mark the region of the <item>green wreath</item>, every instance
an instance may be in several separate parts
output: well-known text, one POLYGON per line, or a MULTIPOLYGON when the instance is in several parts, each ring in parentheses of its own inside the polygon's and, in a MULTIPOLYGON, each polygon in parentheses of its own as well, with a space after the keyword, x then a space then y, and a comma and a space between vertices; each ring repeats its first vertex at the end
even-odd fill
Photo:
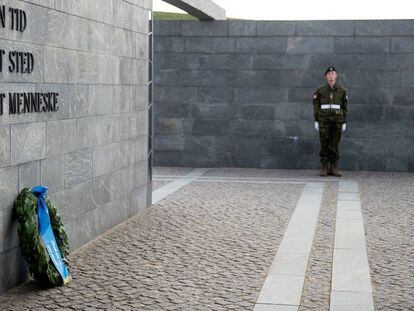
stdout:
MULTIPOLYGON (((18 196, 14 204, 14 210, 18 221, 17 226, 17 230, 19 237, 22 254, 28 265, 30 272, 42 287, 50 287, 63 285, 64 281, 55 267, 41 241, 38 229, 37 210, 37 198, 29 188, 24 188, 18 196)), ((49 213, 51 226, 65 265, 68 266, 69 250, 68 238, 60 218, 55 207, 46 195, 46 203, 49 213)))

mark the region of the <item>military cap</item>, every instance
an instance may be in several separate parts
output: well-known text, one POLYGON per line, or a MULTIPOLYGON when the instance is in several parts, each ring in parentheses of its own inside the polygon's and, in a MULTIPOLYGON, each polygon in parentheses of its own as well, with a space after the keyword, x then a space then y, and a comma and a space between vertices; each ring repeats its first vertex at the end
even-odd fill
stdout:
POLYGON ((336 69, 333 67, 328 67, 328 68, 325 72, 325 76, 328 72, 335 71, 336 73, 336 69))

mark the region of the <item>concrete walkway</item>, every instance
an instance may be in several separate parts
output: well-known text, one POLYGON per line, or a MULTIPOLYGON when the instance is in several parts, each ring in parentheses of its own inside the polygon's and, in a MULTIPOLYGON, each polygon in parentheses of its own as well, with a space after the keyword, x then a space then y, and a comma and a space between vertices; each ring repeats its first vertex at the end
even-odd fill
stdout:
POLYGON ((181 168, 159 167, 154 169, 154 203, 149 209, 115 228, 72 255, 71 268, 74 281, 68 286, 45 291, 39 289, 31 281, 0 297, 0 309, 11 310, 76 309, 171 310, 352 310, 414 310, 413 250, 414 174, 380 173, 356 173, 346 172, 342 178, 319 178, 316 171, 303 171, 215 168, 181 168))

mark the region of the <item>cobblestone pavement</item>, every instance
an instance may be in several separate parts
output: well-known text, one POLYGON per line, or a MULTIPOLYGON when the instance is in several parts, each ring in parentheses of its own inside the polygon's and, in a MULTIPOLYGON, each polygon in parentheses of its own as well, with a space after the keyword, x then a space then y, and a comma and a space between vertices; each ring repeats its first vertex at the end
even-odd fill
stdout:
POLYGON ((325 185, 324 193, 320 212, 314 238, 313 245, 309 260, 307 274, 305 279, 305 283, 301 299, 301 304, 299 310, 308 310, 329 311, 331 284, 332 258, 335 232, 335 225, 336 209, 336 205, 338 193, 338 183, 334 182, 325 185))
POLYGON ((142 213, 91 243, 72 256, 72 272, 74 280, 69 286, 42 291, 30 283, 9 292, 1 298, 2 308, 7 310, 68 308, 77 309, 88 309, 107 308, 137 310, 252 310, 268 269, 302 190, 304 185, 269 184, 265 185, 226 183, 208 183, 192 182, 142 213), (60 295, 66 299, 57 299, 60 295))
POLYGON ((361 190, 361 200, 366 232, 366 238, 375 306, 377 310, 414 310, 414 174, 393 173, 371 173, 369 174, 354 174, 355 178, 358 178, 361 190))
MULTIPOLYGON (((74 280, 69 286, 42 291, 31 281, 0 297, 0 310, 90 309, 151 310, 252 310, 296 204, 306 182, 321 180, 315 171, 266 170, 255 169, 214 168, 202 177, 220 178, 225 177, 226 181, 194 181, 80 249, 71 256, 71 269, 74 280), (251 178, 274 179, 271 183, 257 183, 251 178), (287 184, 282 182, 296 180, 297 184, 287 184)), ((359 173, 345 172, 343 180, 354 179, 359 182, 374 300, 376 310, 414 310, 414 222, 414 174, 380 173, 359 173)), ((336 203, 338 192, 338 179, 328 177, 325 184, 321 208, 317 224, 299 310, 329 310, 333 244, 335 232, 336 203)), ((165 168, 154 168, 154 175, 179 177, 191 172, 191 168, 165 168)), ((154 178, 154 191, 170 182, 154 178)))

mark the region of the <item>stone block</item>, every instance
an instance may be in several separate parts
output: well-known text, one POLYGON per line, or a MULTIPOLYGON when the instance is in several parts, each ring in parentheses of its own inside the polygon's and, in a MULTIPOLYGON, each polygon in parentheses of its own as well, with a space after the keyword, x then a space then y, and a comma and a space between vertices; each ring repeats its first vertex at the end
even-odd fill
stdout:
POLYGON ((126 140, 121 142, 121 146, 120 151, 122 156, 118 157, 117 161, 118 169, 126 166, 131 165, 136 162, 146 159, 147 161, 149 155, 148 144, 148 136, 139 136, 134 138, 126 140))
POLYGON ((44 65, 44 76, 45 74, 44 82, 49 83, 76 83, 78 80, 78 65, 77 52, 72 50, 57 48, 49 47, 45 47, 44 52, 44 58, 48 60, 44 65))
POLYGON ((18 168, 19 180, 19 191, 26 187, 32 188, 40 184, 40 161, 32 161, 34 162, 29 162, 21 164, 18 168))
POLYGON ((384 113, 384 119, 387 121, 400 121, 411 122, 411 124, 414 120, 414 108, 412 107, 407 107, 399 106, 401 107, 395 106, 390 106, 388 107, 384 107, 385 112, 384 113))
POLYGON ((190 117, 196 119, 201 119, 205 120, 212 119, 221 119, 223 120, 232 118, 237 112, 237 108, 234 104, 222 103, 215 104, 209 103, 210 104, 200 103, 195 104, 191 105, 191 110, 190 117))
POLYGON ((58 93, 58 111, 54 111, 38 114, 37 113, 36 120, 39 121, 49 121, 54 120, 69 119, 69 108, 70 104, 69 99, 69 89, 68 85, 64 84, 37 84, 36 91, 39 92, 53 92, 58 93))
MULTIPOLYGON (((392 101, 394 105, 397 105, 410 106, 413 104, 414 92, 414 88, 396 88, 395 87, 392 101)), ((387 92, 390 93, 392 92, 387 92)))
POLYGON ((113 144, 96 147, 93 152, 93 173, 95 177, 107 174, 126 165, 126 158, 130 154, 122 152, 120 143, 115 143, 113 144))
POLYGON ((158 110, 154 111, 156 118, 160 117, 171 118, 182 118, 189 117, 190 115, 190 104, 184 104, 166 103, 164 104, 158 104, 159 106, 158 110))
POLYGON ((130 201, 129 205, 128 216, 131 217, 145 210, 145 209, 147 205, 147 187, 148 186, 144 185, 139 188, 133 191, 130 195, 130 201))
POLYGON ((257 23, 256 21, 248 21, 244 20, 240 21, 236 20, 232 20, 228 21, 229 32, 229 36, 254 36, 256 35, 257 23))
POLYGON ((248 103, 252 104, 263 103, 281 103, 287 101, 287 96, 288 90, 287 88, 271 87, 237 87, 235 90, 235 102, 240 103, 248 103))
POLYGON ((310 104, 304 103, 290 103, 286 104, 279 104, 275 105, 275 120, 304 120, 309 122, 314 120, 313 113, 313 109, 310 104))
POLYGON ((65 189, 71 188, 76 185, 87 181, 92 178, 93 174, 93 154, 92 150, 88 149, 83 149, 65 155, 64 160, 64 179, 65 189))
POLYGON ((42 122, 37 123, 17 124, 11 126, 11 164, 13 165, 36 160, 43 159, 46 157, 46 123, 42 122))
POLYGON ((257 35, 260 36, 293 36, 295 33, 295 22, 291 21, 257 21, 257 35))
POLYGON ((159 52, 168 53, 175 53, 184 52, 185 44, 185 39, 181 37, 156 37, 154 40, 154 52, 161 53, 159 52))
POLYGON ((1 126, 0 129, 0 167, 7 166, 10 164, 10 137, 11 133, 10 126, 1 126))
POLYGON ((31 83, 36 83, 43 82, 44 78, 44 69, 43 48, 37 45, 27 44, 13 41, 5 40, 0 40, 1 49, 9 53, 9 51, 30 52, 33 56, 33 71, 29 74, 16 73, 14 68, 14 72, 10 72, 9 68, 10 64, 8 60, 6 63, 6 58, 10 57, 7 54, 3 56, 3 69, 0 74, 1 81, 10 82, 8 83, 15 82, 20 83, 24 82, 31 83))
MULTIPOLYGON (((345 86, 350 88, 355 87, 395 87, 399 86, 399 73, 394 71, 377 70, 375 71, 346 71, 341 74, 341 80, 345 86)), ((401 77, 402 82, 404 77, 401 77)))
POLYGON ((414 51, 414 37, 394 37, 392 38, 391 39, 391 52, 394 53, 413 53, 414 51))
MULTIPOLYGON (((283 70, 300 69, 305 70, 310 68, 311 62, 313 55, 299 54, 290 54, 278 53, 276 54, 261 54, 245 55, 245 57, 240 59, 238 66, 238 68, 245 69, 272 70, 283 70)), ((327 55, 323 55, 324 62, 326 62, 327 55)))
POLYGON ((318 139, 318 133, 315 131, 314 126, 314 122, 305 121, 301 120, 288 120, 290 121, 286 121, 286 136, 289 137, 298 137, 298 139, 306 138, 310 139, 312 138, 316 140, 318 139))
POLYGON ((195 135, 186 137, 185 142, 185 152, 191 154, 202 154, 209 158, 214 157, 214 155, 218 146, 216 146, 216 137, 207 132, 202 135, 195 135))
POLYGON ((178 70, 174 69, 160 69, 155 72, 155 73, 153 82, 156 87, 163 86, 170 86, 177 85, 177 81, 180 81, 179 72, 178 70))
POLYGON ((154 86, 154 102, 159 103, 190 103, 196 101, 198 96, 196 87, 184 87, 179 85, 177 86, 154 86))
MULTIPOLYGON (((131 106, 131 86, 120 85, 118 86, 114 86, 113 89, 112 113, 120 113, 127 112, 130 110, 131 106)), ((134 98, 134 102, 138 101, 140 99, 138 98, 134 98)), ((142 94, 141 96, 138 97, 142 97, 142 94)))
POLYGON ((11 208, 15 199, 18 194, 18 167, 9 167, 7 168, 0 169, 0 200, 1 204, 0 206, 0 210, 2 209, 11 208))
MULTIPOLYGON (((108 44, 110 48, 109 52, 113 55, 124 57, 130 57, 132 58, 136 56, 136 44, 137 34, 131 31, 123 29, 117 28, 109 28, 109 38, 107 38, 107 43, 103 40, 107 44, 108 44)), ((92 48, 88 50, 96 51, 101 49, 99 48, 92 48)), ((145 42, 141 41, 144 48, 146 46, 145 42)))
POLYGON ((199 87, 198 89, 198 93, 197 102, 202 103, 232 103, 234 99, 234 88, 228 87, 219 87, 221 88, 213 87, 199 87))
POLYGON ((154 23, 154 30, 153 32, 156 37, 163 36, 179 36, 181 33, 181 21, 179 20, 155 20, 154 23))
MULTIPOLYGON (((4 252, 4 213, 3 209, 0 209, 0 254, 4 252)), ((1 279, 1 271, 0 273, 0 281, 1 279)))
POLYGON ((77 235, 78 239, 77 245, 81 246, 92 240, 98 236, 102 233, 102 227, 101 223, 102 219, 101 210, 99 209, 94 209, 86 213, 76 219, 76 226, 78 233, 77 235))
POLYGON ((240 105, 238 117, 242 119, 255 120, 273 120, 275 116, 275 109, 274 105, 258 104, 246 104, 241 106, 240 105))
POLYGON ((285 121, 279 120, 255 120, 239 119, 235 119, 230 121, 230 125, 229 134, 239 136, 243 136, 254 137, 256 136, 261 137, 268 136, 283 137, 285 134, 285 121))
POLYGON ((49 193, 53 193, 64 189, 64 155, 52 157, 42 160, 40 164, 41 168, 41 183, 49 188, 49 193))
POLYGON ((396 54, 387 54, 386 63, 382 66, 386 66, 391 69, 398 70, 410 70, 414 69, 414 53, 410 54, 398 53, 394 53, 396 54))
POLYGON ((232 80, 229 81, 229 85, 239 87, 250 87, 248 88, 260 87, 264 88, 271 87, 276 87, 285 86, 283 80, 283 73, 279 71, 275 71, 263 70, 259 71, 249 70, 242 70, 240 71, 236 71, 233 75, 232 80))
POLYGON ((336 37, 335 40, 335 53, 368 53, 372 54, 377 53, 388 53, 390 48, 390 38, 384 37, 336 37))
POLYGON ((183 86, 221 86, 221 87, 229 85, 233 80, 232 73, 226 70, 184 70, 178 72, 178 80, 175 80, 176 82, 179 81, 179 84, 183 86))
POLYGON ((236 47, 236 40, 233 38, 224 37, 226 38, 216 38, 194 37, 185 38, 185 51, 193 53, 231 53, 235 51, 236 47))
POLYGON ((130 91, 129 110, 130 112, 139 111, 147 111, 149 103, 149 102, 153 103, 153 99, 149 97, 149 87, 147 86, 139 86, 135 85, 130 87, 130 91))
POLYGON ((149 40, 148 35, 144 34, 135 34, 135 57, 141 59, 148 59, 149 55, 148 56, 149 46, 149 40))
POLYGON ((213 54, 188 54, 186 61, 186 68, 191 69, 204 69, 208 70, 217 69, 223 70, 225 69, 230 70, 234 70, 238 66, 241 55, 232 53, 221 53, 213 54))
POLYGON ((296 24, 297 29, 296 31, 298 36, 353 36, 354 32, 354 21, 297 21, 296 24))
POLYGON ((160 152, 160 151, 154 153, 154 165, 157 166, 182 166, 185 153, 184 152, 176 151, 164 151, 160 152))
POLYGON ((365 21, 355 21, 355 34, 358 36, 411 36, 414 32, 414 23, 410 20, 369 20, 365 21))
POLYGON ((312 88, 290 88, 289 91, 287 103, 311 103, 313 95, 316 89, 316 87, 312 88))
POLYGON ((76 129, 76 119, 69 119, 67 120, 51 121, 47 122, 47 153, 48 157, 53 155, 62 154, 74 151, 76 148, 76 136, 77 138, 76 129))
POLYGON ((132 8, 131 13, 131 20, 132 24, 130 29, 139 33, 143 34, 147 34, 150 32, 149 23, 149 17, 151 13, 152 15, 152 4, 149 9, 144 9, 140 7, 134 6, 130 7, 132 8))
POLYGON ((111 192, 110 185, 113 174, 111 173, 99 177, 86 183, 84 187, 85 189, 85 211, 90 211, 96 208, 103 206, 111 201, 111 192))
POLYGON ((128 218, 129 206, 130 200, 126 197, 111 202, 100 208, 101 216, 101 227, 102 233, 114 227, 120 223, 128 218))
POLYGON ((3 209, 3 228, 4 248, 6 251, 15 248, 19 246, 19 239, 17 231, 17 219, 15 215, 13 207, 3 209))
POLYGON ((148 161, 146 160, 136 162, 133 166, 132 173, 132 185, 131 183, 132 189, 130 190, 138 188, 148 183, 149 177, 150 179, 148 168, 148 161))
POLYGON ((349 109, 348 112, 347 118, 350 122, 355 121, 379 121, 384 119, 384 106, 366 105, 353 104, 349 109))
POLYGON ((315 37, 288 37, 287 40, 287 53, 296 54, 308 54, 319 53, 328 54, 334 52, 334 39, 331 37, 321 37, 323 38, 315 37))
MULTIPOLYGON (((353 87, 348 90, 347 94, 349 99, 349 109, 352 109, 353 105, 370 105, 381 106, 392 105, 396 98, 394 98, 394 92, 388 88, 379 88, 371 87, 367 89, 366 87, 353 87)), ((397 97, 401 100, 404 95, 404 93, 399 93, 401 94, 397 97)), ((398 90, 403 90, 402 88, 398 90)))
POLYGON ((163 151, 183 151, 184 149, 185 137, 183 136, 171 135, 166 136, 162 135, 158 135, 155 140, 154 143, 154 149, 156 152, 163 151))
POLYGON ((211 120, 196 119, 193 123, 192 130, 192 134, 195 135, 202 135, 206 133, 210 135, 225 135, 228 133, 229 127, 229 120, 215 120, 209 119, 211 120))
POLYGON ((241 53, 282 53, 286 51, 286 37, 255 37, 251 38, 239 37, 236 40, 236 52, 241 53))
POLYGON ((106 55, 93 53, 81 52, 77 52, 78 60, 78 77, 77 82, 81 84, 120 84, 120 58, 110 55, 106 55))
POLYGON ((86 148, 95 146, 100 145, 102 141, 101 128, 102 121, 101 117, 97 117, 93 116, 94 117, 79 118, 76 123, 77 147, 80 148, 86 148))
POLYGON ((119 120, 119 125, 121 128, 128 127, 122 130, 125 132, 121 137, 122 138, 132 138, 136 136, 139 136, 148 135, 148 114, 143 112, 138 112, 138 113, 122 116, 119 120), (126 119, 126 122, 123 120, 126 119))
POLYGON ((69 114, 70 118, 75 118, 93 115, 99 115, 111 113, 113 109, 114 101, 114 90, 112 87, 105 85, 75 85, 70 87, 69 92, 70 103, 69 106, 69 114))
POLYGON ((400 72, 401 74, 400 80, 401 78, 400 86, 403 87, 414 87, 414 75, 413 71, 405 71, 405 70, 400 72))
POLYGON ((181 34, 184 36, 204 36, 208 37, 217 36, 228 36, 228 21, 200 21, 186 20, 181 22, 181 34))
POLYGON ((54 194, 52 202, 54 203, 61 218, 64 224, 67 222, 73 221, 77 218, 82 216, 88 210, 85 204, 85 184, 80 184, 72 187, 63 191, 60 191, 54 194))
MULTIPOLYGON (((154 54, 154 59, 158 60, 154 64, 154 69, 156 73, 160 69, 186 69, 184 68, 193 69, 199 69, 200 67, 199 62, 199 54, 195 54, 175 53, 164 53, 160 52, 154 54)), ((200 58, 205 58, 211 55, 202 55, 200 58)))
POLYGON ((0 292, 4 292, 20 284, 28 279, 29 275, 28 270, 25 263, 23 263, 21 254, 19 246, 14 248, 0 254, 0 265, 2 268, 0 271, 0 292))
POLYGON ((172 118, 156 117, 154 121, 155 121, 154 125, 155 135, 183 135, 191 133, 192 121, 188 120, 185 118, 172 118))

